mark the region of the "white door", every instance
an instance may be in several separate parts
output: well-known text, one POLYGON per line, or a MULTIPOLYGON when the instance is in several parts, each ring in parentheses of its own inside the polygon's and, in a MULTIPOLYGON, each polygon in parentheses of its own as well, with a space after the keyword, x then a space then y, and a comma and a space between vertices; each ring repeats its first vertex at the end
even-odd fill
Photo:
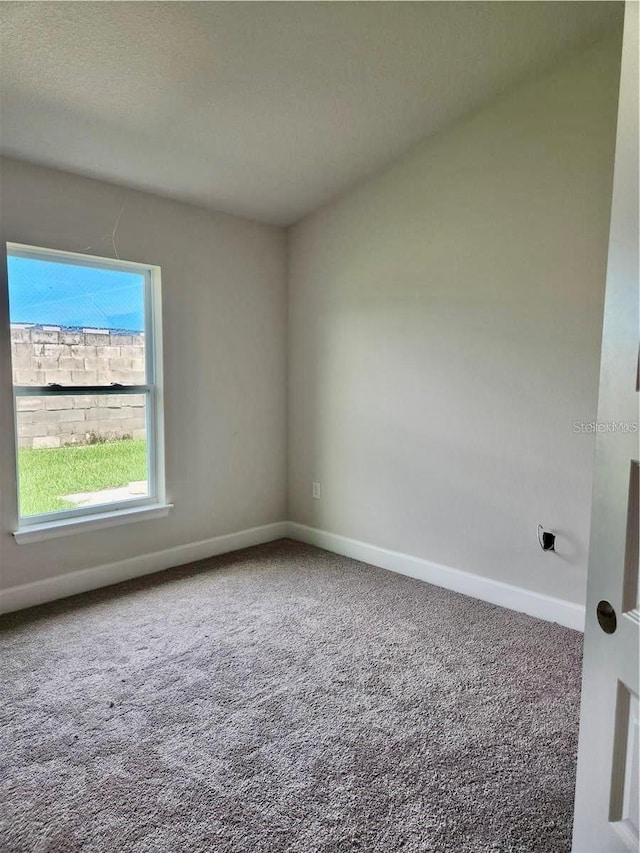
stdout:
POLYGON ((573 843, 573 853, 625 853, 638 850, 639 674, 640 609, 638 596, 639 560, 638 551, 640 434, 638 430, 639 398, 638 159, 638 2, 626 2, 610 237, 606 287, 598 418, 596 449, 585 632, 583 680, 573 843))

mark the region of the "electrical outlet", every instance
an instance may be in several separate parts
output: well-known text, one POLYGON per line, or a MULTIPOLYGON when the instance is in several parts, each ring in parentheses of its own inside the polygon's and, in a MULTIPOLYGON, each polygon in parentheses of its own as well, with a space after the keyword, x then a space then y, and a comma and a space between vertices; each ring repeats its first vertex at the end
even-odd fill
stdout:
POLYGON ((312 496, 314 500, 319 500, 321 497, 321 482, 312 482, 312 496))

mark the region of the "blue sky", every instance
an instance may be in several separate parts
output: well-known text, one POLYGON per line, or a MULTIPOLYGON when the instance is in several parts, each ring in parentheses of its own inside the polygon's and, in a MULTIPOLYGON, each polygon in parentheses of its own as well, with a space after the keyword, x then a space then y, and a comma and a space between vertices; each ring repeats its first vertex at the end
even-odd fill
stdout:
POLYGON ((135 273, 107 270, 18 257, 8 257, 10 316, 11 323, 29 323, 77 327, 108 328, 139 331, 144 330, 144 276, 135 273))

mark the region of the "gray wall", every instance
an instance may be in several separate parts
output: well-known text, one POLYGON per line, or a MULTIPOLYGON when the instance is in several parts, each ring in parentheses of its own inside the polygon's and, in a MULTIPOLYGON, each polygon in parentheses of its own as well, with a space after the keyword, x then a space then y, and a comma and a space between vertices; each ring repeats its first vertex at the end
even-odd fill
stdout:
POLYGON ((584 603, 594 435, 574 432, 574 422, 591 421, 596 415, 600 339, 611 192, 620 44, 613 39, 571 59, 553 73, 512 92, 423 145, 384 172, 302 222, 290 233, 289 336, 289 517, 295 521, 578 603, 584 603), (535 540, 538 521, 558 531, 558 556, 544 555, 535 540), (322 482, 322 500, 312 501, 311 481, 322 482))
POLYGON ((113 257, 109 235, 124 203, 117 234, 117 252, 123 259, 159 265, 162 269, 167 497, 176 506, 167 518, 18 547, 9 534, 17 523, 9 332, 5 280, 0 282, 0 459, 0 573, 2 585, 7 587, 282 520, 286 509, 285 426, 286 358, 286 248, 283 230, 76 176, 4 159, 1 173, 2 245, 7 241, 113 257))

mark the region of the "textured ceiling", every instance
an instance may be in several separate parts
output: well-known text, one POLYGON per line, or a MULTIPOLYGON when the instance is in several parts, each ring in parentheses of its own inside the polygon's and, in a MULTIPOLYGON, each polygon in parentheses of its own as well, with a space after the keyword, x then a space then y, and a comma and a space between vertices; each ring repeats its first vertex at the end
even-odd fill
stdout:
POLYGON ((565 51, 587 45, 622 23, 622 4, 605 2, 292 2, 224 3, 122 2, 0 3, 2 66, 2 152, 8 155, 121 183, 277 224, 290 224, 393 159, 422 139, 509 87, 558 61, 565 51))

